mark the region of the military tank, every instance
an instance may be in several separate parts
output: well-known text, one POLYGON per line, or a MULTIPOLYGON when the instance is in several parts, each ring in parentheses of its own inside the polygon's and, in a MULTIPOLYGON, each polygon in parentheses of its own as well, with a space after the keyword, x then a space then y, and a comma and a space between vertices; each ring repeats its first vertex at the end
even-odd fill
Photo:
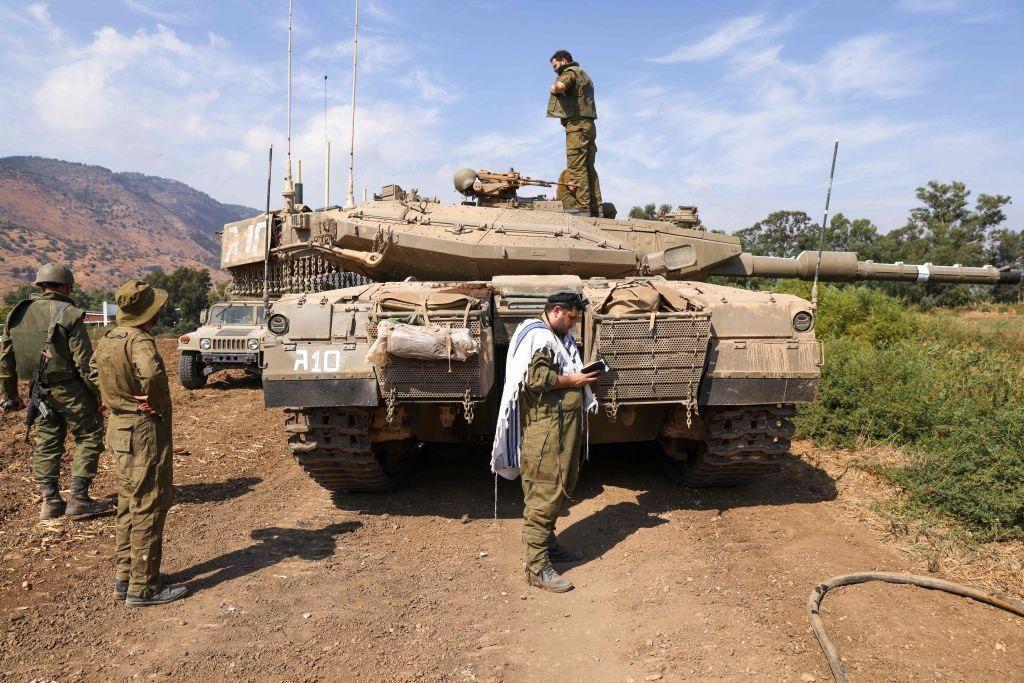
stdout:
POLYGON ((287 196, 284 210, 224 226, 222 265, 233 274, 236 294, 258 294, 266 283, 274 299, 262 345, 265 405, 286 409, 285 432, 296 460, 314 480, 331 491, 386 491, 398 482, 411 463, 418 443, 491 443, 509 338, 522 320, 539 315, 548 294, 569 289, 583 294, 589 302, 577 332, 587 359, 602 357, 612 369, 593 387, 602 409, 590 422, 591 444, 659 443, 673 476, 692 486, 737 485, 758 476, 789 451, 796 406, 815 400, 824 356, 810 302, 796 296, 710 284, 709 276, 792 278, 837 281, 878 280, 994 284, 1020 282, 1020 270, 862 261, 852 252, 806 252, 793 259, 745 254, 738 238, 701 229, 696 207, 684 207, 658 221, 572 215, 545 197, 519 197, 521 187, 546 184, 516 173, 463 170, 456 173, 455 186, 465 201, 450 205, 391 184, 356 208, 311 210, 287 196), (405 353, 391 346, 397 329, 434 333, 439 354, 405 353), (452 353, 456 337, 469 344, 467 354, 452 353), (353 286, 337 286, 354 277, 366 278, 353 286))

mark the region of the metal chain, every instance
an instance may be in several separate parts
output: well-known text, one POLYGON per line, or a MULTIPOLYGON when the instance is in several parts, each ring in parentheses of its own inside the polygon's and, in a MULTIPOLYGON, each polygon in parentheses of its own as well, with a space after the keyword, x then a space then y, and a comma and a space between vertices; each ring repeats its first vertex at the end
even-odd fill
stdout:
POLYGON ((471 394, 469 388, 466 388, 463 400, 463 404, 464 418, 468 424, 472 424, 474 417, 474 403, 471 398, 471 394))

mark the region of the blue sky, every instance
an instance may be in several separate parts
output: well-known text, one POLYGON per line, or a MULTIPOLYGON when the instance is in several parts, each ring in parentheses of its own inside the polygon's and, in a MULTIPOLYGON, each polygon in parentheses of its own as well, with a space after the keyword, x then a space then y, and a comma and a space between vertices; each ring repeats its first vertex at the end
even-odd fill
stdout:
MULTIPOLYGON (((842 138, 832 210, 872 219, 885 231, 904 223, 917 186, 929 180, 964 180, 974 192, 1013 194, 1009 225, 1024 228, 1024 59, 1024 5, 1006 0, 899 0, 891 2, 519 2, 362 0, 356 174, 357 192, 392 182, 452 201, 451 174, 462 165, 495 170, 513 166, 531 176, 555 178, 564 163, 562 128, 543 114, 552 74, 547 59, 556 48, 569 49, 597 83, 598 165, 605 197, 622 208, 645 202, 697 204, 707 225, 728 230, 743 228, 776 209, 804 210, 816 217, 822 212, 832 140, 842 138)), ((287 0, 130 0, 25 2, 1 0, 0 48, 6 97, 0 111, 0 155, 35 154, 172 177, 201 189, 221 200, 263 206, 267 145, 275 144, 275 205, 283 174, 287 0)), ((328 74, 328 128, 333 147, 332 202, 343 202, 346 187, 353 1, 295 0, 293 158, 302 159, 308 204, 322 204, 324 115, 322 75, 328 74)))

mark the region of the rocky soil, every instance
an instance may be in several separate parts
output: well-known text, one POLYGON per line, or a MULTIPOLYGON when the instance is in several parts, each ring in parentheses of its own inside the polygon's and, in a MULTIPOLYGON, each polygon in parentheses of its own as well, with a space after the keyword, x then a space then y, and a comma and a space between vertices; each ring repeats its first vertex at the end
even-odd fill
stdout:
MULTIPOLYGON (((176 505, 168 518, 163 567, 173 580, 188 582, 194 594, 184 602, 141 610, 126 608, 111 598, 113 519, 40 523, 19 417, 0 417, 0 680, 158 680, 167 679, 318 680, 526 680, 633 681, 707 679, 830 680, 830 674, 809 627, 804 605, 817 581, 856 570, 925 571, 925 563, 890 539, 865 503, 880 496, 871 477, 847 475, 843 465, 800 443, 797 456, 763 481, 736 491, 696 491, 678 488, 665 477, 649 454, 632 447, 599 451, 587 466, 575 502, 559 525, 561 542, 587 555, 565 572, 578 588, 559 596, 525 586, 519 547, 521 499, 517 483, 499 481, 496 520, 493 482, 482 451, 428 447, 406 486, 390 496, 348 496, 337 506, 294 465, 283 439, 280 412, 263 410, 259 383, 233 376, 194 393, 175 387, 176 505)), ((823 615, 855 680, 1019 680, 1024 667, 1024 622, 989 607, 918 589, 873 584, 843 589, 828 597, 823 615)), ((112 462, 105 456, 95 490, 102 497, 114 496, 112 462)), ((162 343, 170 368, 175 368, 173 345, 162 343)))

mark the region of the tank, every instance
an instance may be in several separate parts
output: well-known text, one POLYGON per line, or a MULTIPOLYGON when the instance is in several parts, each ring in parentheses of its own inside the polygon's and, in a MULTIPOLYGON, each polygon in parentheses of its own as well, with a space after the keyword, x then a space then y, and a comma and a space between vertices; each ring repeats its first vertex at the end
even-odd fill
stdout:
MULTIPOLYGON (((796 296, 707 283, 709 276, 814 278, 816 268, 822 281, 894 280, 985 284, 1018 283, 1022 272, 996 268, 872 263, 850 252, 821 252, 806 252, 793 259, 744 254, 738 238, 702 230, 696 207, 686 206, 658 221, 574 216, 546 197, 519 197, 522 186, 552 185, 511 171, 500 173, 462 169, 454 180, 465 201, 450 205, 391 184, 359 207, 316 210, 290 203, 283 211, 224 226, 222 260, 240 295, 263 291, 265 253, 269 292, 275 297, 262 344, 265 405, 286 409, 285 433, 296 460, 314 480, 331 491, 386 491, 400 481, 422 443, 481 444, 481 455, 491 443, 509 339, 520 321, 538 316, 549 293, 570 290, 582 293, 589 303, 576 332, 586 359, 602 357, 611 368, 593 388, 602 407, 590 423, 591 444, 659 443, 665 465, 676 480, 691 486, 738 485, 756 477, 789 452, 796 406, 815 400, 823 362, 823 345, 815 336, 812 303, 796 296), (408 323, 448 339, 446 357, 379 354, 380 342, 408 323), (456 335, 474 348, 463 359, 452 355, 456 335)), ((637 448, 624 447, 621 457, 635 457, 637 448)))

